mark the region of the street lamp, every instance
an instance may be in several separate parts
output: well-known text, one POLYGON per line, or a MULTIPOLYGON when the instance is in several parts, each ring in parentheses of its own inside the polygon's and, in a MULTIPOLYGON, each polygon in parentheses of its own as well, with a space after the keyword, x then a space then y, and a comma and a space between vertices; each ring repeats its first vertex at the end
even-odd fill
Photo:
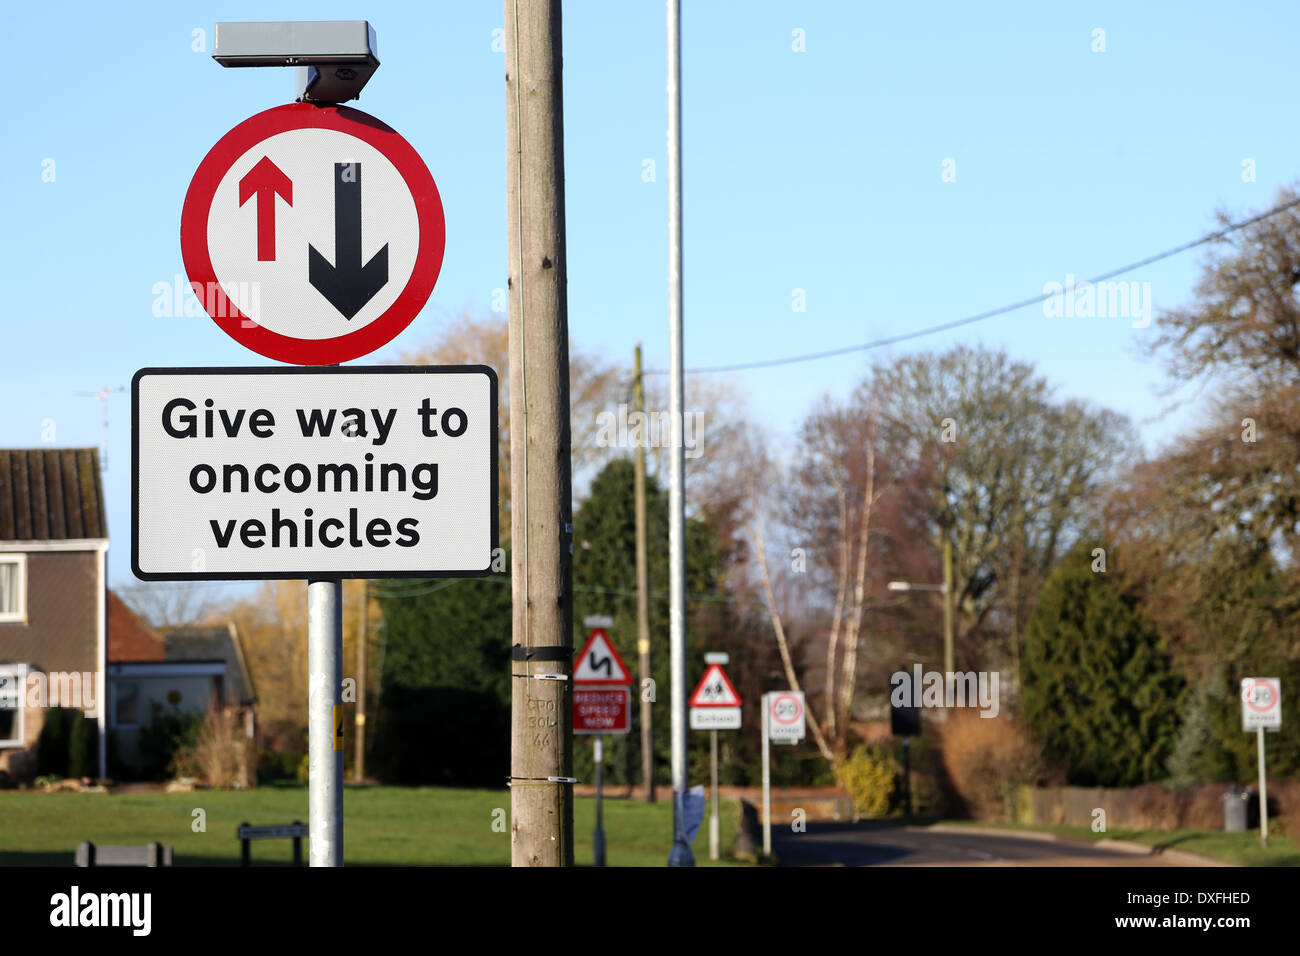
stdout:
POLYGON ((945 539, 944 546, 944 583, 940 584, 915 583, 898 580, 888 582, 887 589, 895 592, 926 591, 937 592, 943 594, 944 620, 944 665, 946 678, 954 673, 953 630, 953 620, 952 603, 950 595, 952 575, 951 562, 951 547, 945 539))

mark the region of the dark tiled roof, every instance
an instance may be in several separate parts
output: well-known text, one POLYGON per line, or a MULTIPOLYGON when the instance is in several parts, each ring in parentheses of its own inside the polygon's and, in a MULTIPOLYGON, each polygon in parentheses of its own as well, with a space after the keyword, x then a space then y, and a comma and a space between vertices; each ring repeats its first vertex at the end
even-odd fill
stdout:
POLYGON ((230 701, 248 705, 254 701, 254 694, 249 682, 237 633, 233 624, 213 626, 188 626, 163 629, 166 661, 209 661, 220 660, 225 662, 230 701))
POLYGON ((72 449, 0 449, 0 540, 54 540, 107 538, 97 448, 72 449))

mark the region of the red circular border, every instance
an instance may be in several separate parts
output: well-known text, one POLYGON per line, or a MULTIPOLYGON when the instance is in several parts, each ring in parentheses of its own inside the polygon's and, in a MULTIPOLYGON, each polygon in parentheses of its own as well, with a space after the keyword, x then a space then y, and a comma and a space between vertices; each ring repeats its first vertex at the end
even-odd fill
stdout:
POLYGON ((1253 701, 1243 692, 1243 699, 1247 706, 1253 711, 1257 713, 1266 713, 1274 709, 1277 705, 1280 696, 1277 689, 1273 686, 1272 681, 1266 678, 1258 678, 1254 680, 1254 684, 1262 683, 1268 686, 1273 698, 1272 702, 1264 707, 1256 707, 1253 701))
POLYGON ((803 707, 799 702, 799 698, 793 694, 789 693, 781 693, 771 701, 771 710, 772 718, 778 721, 782 726, 793 726, 803 712, 803 707), (776 707, 778 702, 782 699, 787 697, 794 701, 799 709, 791 720, 787 722, 779 718, 776 713, 776 707))
POLYGON ((439 275, 445 249, 445 217, 441 199, 431 174, 413 147, 392 128, 364 112, 346 107, 294 103, 273 108, 245 120, 222 137, 202 161, 186 193, 181 222, 181 248, 186 271, 196 295, 218 326, 242 345, 271 359, 301 365, 328 365, 361 357, 388 343, 407 327, 427 302, 439 275), (353 332, 327 339, 302 339, 273 332, 243 314, 224 294, 215 275, 207 244, 207 223, 216 188, 237 159, 258 143, 276 134, 299 129, 329 129, 352 135, 377 149, 396 167, 414 198, 419 226, 419 246, 412 275, 398 297, 380 317, 353 332), (211 302, 204 292, 213 289, 211 302))

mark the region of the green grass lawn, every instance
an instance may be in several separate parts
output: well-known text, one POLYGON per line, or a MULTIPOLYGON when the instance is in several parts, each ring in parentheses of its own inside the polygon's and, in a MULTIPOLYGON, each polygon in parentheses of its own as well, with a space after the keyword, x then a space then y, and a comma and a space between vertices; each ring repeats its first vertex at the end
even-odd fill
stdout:
POLYGON ((984 823, 976 821, 953 820, 943 822, 947 824, 1040 831, 1052 833, 1063 838, 1093 842, 1104 838, 1138 843, 1163 849, 1176 849, 1226 863, 1251 866, 1300 866, 1300 850, 1293 839, 1271 832, 1268 849, 1261 848, 1257 830, 1238 832, 1187 830, 1161 831, 1111 830, 1104 833, 1095 833, 1088 827, 1041 824, 984 823))
MULTIPOLYGON (((86 839, 101 844, 142 844, 155 840, 174 847, 175 865, 239 865, 240 845, 235 834, 239 823, 280 824, 308 820, 308 795, 305 787, 263 787, 253 791, 204 791, 176 794, 89 794, 0 791, 0 865, 71 865, 76 844, 86 839), (206 812, 206 832, 193 832, 196 807, 206 812)), ((492 830, 494 809, 510 811, 509 792, 436 788, 369 787, 345 789, 345 863, 349 865, 509 865, 509 833, 492 830)), ((671 801, 648 804, 628 799, 604 800, 607 865, 662 866, 666 861, 672 837, 671 801)), ((575 861, 580 865, 591 865, 595 798, 575 800, 575 861)), ((253 840, 253 864, 289 864, 292 858, 291 839, 253 840)), ((736 863, 727 859, 738 827, 739 808, 735 801, 722 801, 722 866, 736 863)), ((693 845, 698 865, 710 865, 706 820, 693 845)))

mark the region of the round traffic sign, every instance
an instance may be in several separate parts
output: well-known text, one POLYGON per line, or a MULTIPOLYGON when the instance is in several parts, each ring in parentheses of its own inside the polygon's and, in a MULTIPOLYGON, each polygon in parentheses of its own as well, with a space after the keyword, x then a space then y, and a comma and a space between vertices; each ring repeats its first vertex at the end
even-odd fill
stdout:
POLYGON ((797 696, 787 693, 778 695, 772 699, 771 708, 772 717, 780 724, 791 725, 798 721, 802 713, 802 706, 797 696))
POLYGON ((1247 679, 1243 681, 1242 695, 1244 703, 1253 711, 1259 713, 1267 713, 1275 708, 1280 698, 1279 694, 1272 681, 1264 678, 1258 678, 1253 680, 1247 679))
POLYGON ((332 364, 358 358, 386 344, 410 324, 430 296, 441 267, 445 244, 445 215, 435 182, 418 154, 397 132, 365 112, 345 107, 296 103, 267 110, 244 121, 221 138, 200 164, 187 193, 180 222, 182 254, 192 290, 217 325, 243 345, 271 359, 302 365, 332 364))

